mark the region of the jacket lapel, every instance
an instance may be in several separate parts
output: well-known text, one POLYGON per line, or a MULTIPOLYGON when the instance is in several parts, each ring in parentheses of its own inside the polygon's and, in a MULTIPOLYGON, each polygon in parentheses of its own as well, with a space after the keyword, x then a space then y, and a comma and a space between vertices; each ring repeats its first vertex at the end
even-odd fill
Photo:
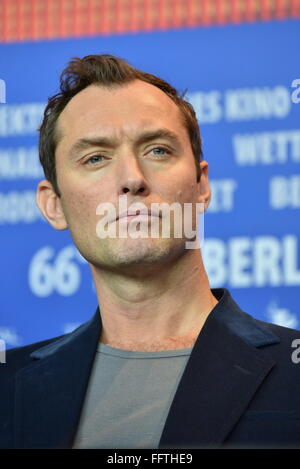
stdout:
POLYGON ((212 292, 217 296, 224 295, 208 317, 197 339, 171 406, 160 441, 159 448, 176 448, 211 447, 220 445, 237 422, 250 402, 254 394, 275 364, 274 360, 263 358, 257 347, 279 342, 279 338, 273 334, 267 329, 262 327, 249 315, 241 311, 226 290, 217 289, 212 292))
MULTIPOLYGON (((160 441, 159 448, 184 448, 216 446, 222 443, 245 410, 257 390, 274 365, 274 361, 261 356, 258 347, 279 342, 279 338, 260 325, 250 316, 240 310, 226 290, 212 290, 219 302, 207 319, 196 342, 171 406, 160 441)), ((31 353, 33 363, 22 369, 16 374, 15 409, 15 448, 64 448, 71 447, 75 436, 101 330, 101 320, 98 308, 93 318, 73 332, 31 353)))
POLYGON ((81 326, 75 331, 37 350, 30 355, 34 362, 21 370, 16 374, 15 415, 15 447, 20 448, 65 448, 71 446, 78 423, 99 337, 101 324, 99 308, 92 319, 81 326))

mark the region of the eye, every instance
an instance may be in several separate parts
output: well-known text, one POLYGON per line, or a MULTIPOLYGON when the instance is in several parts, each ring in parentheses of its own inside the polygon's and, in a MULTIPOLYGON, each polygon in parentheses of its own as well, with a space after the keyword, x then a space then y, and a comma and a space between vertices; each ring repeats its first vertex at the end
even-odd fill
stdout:
POLYGON ((153 156, 159 157, 163 157, 167 155, 168 154, 170 154, 170 151, 167 149, 163 147, 156 147, 151 150, 150 149, 150 153, 156 151, 154 152, 159 151, 160 153, 153 154, 155 155, 153 156), (164 153, 161 153, 162 152, 164 153))
POLYGON ((104 157, 101 155, 94 155, 90 157, 84 162, 84 164, 93 166, 103 161, 104 157))

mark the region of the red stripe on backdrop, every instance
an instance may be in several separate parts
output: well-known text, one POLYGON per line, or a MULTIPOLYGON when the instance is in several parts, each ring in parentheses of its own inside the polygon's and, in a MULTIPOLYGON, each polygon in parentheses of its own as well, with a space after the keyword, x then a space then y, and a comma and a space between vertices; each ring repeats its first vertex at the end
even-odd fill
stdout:
POLYGON ((201 3, 202 8, 201 17, 201 22, 202 24, 207 25, 211 23, 210 8, 210 1, 208 0, 203 0, 201 3))
POLYGON ((173 5, 172 25, 174 27, 180 27, 181 24, 180 19, 180 0, 174 0, 173 5))
POLYGON ((61 0, 59 3, 58 17, 59 21, 59 31, 60 37, 65 37, 67 32, 66 29, 66 20, 65 22, 66 17, 65 12, 65 8, 66 0, 61 0))
POLYGON ((146 30, 147 31, 152 29, 152 15, 151 0, 145 0, 144 9, 144 30, 146 30))
POLYGON ((276 0, 276 18, 281 19, 285 18, 286 16, 286 7, 285 0, 276 0))
POLYGON ((158 23, 159 29, 164 29, 167 27, 166 18, 166 4, 165 0, 158 0, 158 23))
MULTIPOLYGON (((136 23, 137 31, 144 31, 149 30, 150 23, 150 19, 149 14, 150 13, 149 8, 148 2, 144 0, 143 2, 139 1, 137 3, 136 8, 136 12, 137 16, 136 23)), ((125 27, 126 25, 123 19, 123 32, 125 27)), ((124 19, 124 9, 123 11, 123 17, 124 19)))
POLYGON ((123 31, 129 31, 130 23, 130 0, 123 0, 123 15, 125 15, 124 18, 123 23, 124 27, 123 31))
POLYGON ((292 0, 291 11, 292 16, 296 17, 300 16, 300 0, 292 0))
POLYGON ((289 17, 300 18, 300 0, 0 0, 2 16, 0 27, 0 40, 5 41, 28 40, 64 37, 77 37, 94 34, 107 34, 143 31, 167 30, 171 28, 190 27, 214 24, 242 23, 252 21, 282 19, 289 17))
POLYGON ((92 0, 87 0, 87 33, 88 35, 92 35, 94 31, 93 26, 93 13, 92 0))
POLYGON ((247 21, 252 22, 256 20, 256 12, 255 8, 256 4, 256 0, 247 0, 246 5, 246 14, 245 16, 247 21))
POLYGON ((50 1, 52 0, 46 0, 45 5, 44 17, 45 21, 45 37, 47 38, 51 37, 50 20, 50 1))
POLYGON ((219 24, 224 24, 225 22, 225 8, 224 1, 222 0, 217 0, 215 1, 216 15, 216 22, 219 24))
POLYGON ((80 28, 79 21, 80 17, 79 6, 79 0, 73 0, 73 35, 75 36, 79 36, 80 34, 80 28))
POLYGON ((129 31, 134 32, 136 29, 136 7, 135 9, 136 4, 134 0, 133 2, 132 0, 131 1, 129 4, 129 31))
POLYGON ((138 2, 137 15, 138 15, 137 20, 137 27, 139 32, 141 31, 145 31, 145 4, 140 2, 138 2))
POLYGON ((36 39, 37 37, 37 0, 31 0, 30 3, 30 21, 31 19, 30 26, 30 30, 29 34, 32 39, 36 39))
POLYGON ((96 27, 97 32, 101 31, 105 34, 109 34, 110 30, 110 15, 109 0, 102 0, 101 4, 96 5, 98 6, 94 9, 97 9, 97 13, 98 23, 96 27), (100 20, 101 27, 99 29, 99 18, 100 20))
POLYGON ((239 23, 241 19, 240 4, 240 0, 231 0, 230 3, 231 14, 232 22, 237 23, 239 23))
POLYGON ((98 5, 96 7, 93 1, 93 9, 92 13, 93 17, 93 23, 94 33, 98 33, 100 30, 102 34, 104 30, 105 18, 105 6, 104 1, 106 0, 100 0, 98 5))
POLYGON ((9 38, 8 31, 8 4, 9 0, 3 0, 2 5, 2 12, 3 16, 2 27, 2 39, 5 43, 9 38))
POLYGON ((187 0, 186 5, 186 24, 189 26, 193 26, 194 24, 194 9, 193 0, 187 0))
POLYGON ((261 11, 260 15, 262 19, 267 20, 271 18, 270 5, 270 1, 268 0, 261 0, 261 11))
POLYGON ((122 9, 121 0, 115 0, 115 7, 113 12, 114 22, 115 27, 114 28, 117 33, 119 33, 123 31, 124 30, 123 23, 122 9))
POLYGON ((22 4, 22 0, 17 0, 16 5, 16 18, 15 16, 16 24, 16 37, 18 40, 22 39, 23 35, 23 27, 22 10, 21 12, 22 4))

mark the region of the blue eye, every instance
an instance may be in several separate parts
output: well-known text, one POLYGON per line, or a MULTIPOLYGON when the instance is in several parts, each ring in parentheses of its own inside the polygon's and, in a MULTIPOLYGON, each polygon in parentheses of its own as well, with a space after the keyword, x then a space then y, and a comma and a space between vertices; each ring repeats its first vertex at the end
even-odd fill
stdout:
POLYGON ((96 164, 100 162, 101 162, 104 157, 101 155, 93 155, 95 156, 91 156, 88 160, 86 160, 85 164, 89 164, 91 165, 96 164), (101 157, 101 161, 100 159, 101 157))
POLYGON ((154 148, 150 151, 152 152, 157 150, 165 152, 163 154, 161 153, 162 154, 157 154, 154 156, 165 156, 165 155, 170 153, 170 151, 162 147, 158 147, 154 148))

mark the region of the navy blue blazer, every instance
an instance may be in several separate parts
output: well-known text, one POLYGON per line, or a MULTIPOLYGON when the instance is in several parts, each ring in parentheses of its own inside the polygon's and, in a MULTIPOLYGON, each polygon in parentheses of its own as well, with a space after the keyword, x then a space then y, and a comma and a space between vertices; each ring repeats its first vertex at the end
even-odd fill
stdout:
MULTIPOLYGON (((242 311, 225 289, 212 289, 213 293, 219 301, 208 317, 196 341, 171 406, 159 444, 159 448, 262 447, 300 447, 300 364, 294 363, 291 356, 294 350, 291 345, 293 340, 300 338, 300 331, 290 329, 259 321, 242 311)), ((93 317, 70 334, 7 351, 6 364, 0 364, 1 383, 0 396, 0 448, 71 448, 75 437, 101 330, 101 320, 99 308, 93 317)))

